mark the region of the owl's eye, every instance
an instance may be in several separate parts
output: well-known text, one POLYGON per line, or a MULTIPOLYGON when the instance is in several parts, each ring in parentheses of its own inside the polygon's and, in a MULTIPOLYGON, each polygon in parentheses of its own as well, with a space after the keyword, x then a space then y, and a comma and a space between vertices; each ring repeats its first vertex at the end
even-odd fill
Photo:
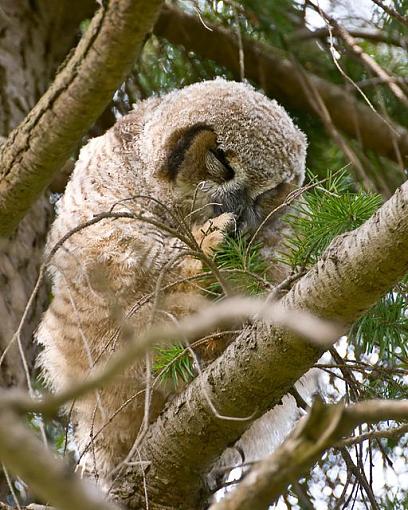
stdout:
POLYGON ((230 180, 234 178, 235 174, 234 170, 230 165, 224 151, 218 148, 219 149, 212 149, 207 152, 206 159, 206 165, 208 173, 215 182, 223 183, 230 180))

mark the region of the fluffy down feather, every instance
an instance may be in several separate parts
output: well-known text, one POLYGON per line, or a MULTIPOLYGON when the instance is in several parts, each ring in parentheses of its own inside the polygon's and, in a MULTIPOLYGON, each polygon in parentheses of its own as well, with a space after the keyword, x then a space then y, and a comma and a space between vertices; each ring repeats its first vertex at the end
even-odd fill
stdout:
MULTIPOLYGON (((175 214, 187 219, 194 205, 200 212, 194 218, 196 239, 206 221, 212 218, 218 233, 204 248, 210 253, 233 223, 244 230, 256 227, 293 186, 303 182, 306 147, 306 138, 293 123, 283 108, 246 84, 216 79, 187 87, 159 98, 155 97, 141 103, 104 135, 89 142, 82 150, 64 195, 57 204, 57 215, 49 236, 46 253, 69 231, 100 213, 114 209, 157 220, 174 229, 180 228, 175 214), (228 177, 210 177, 206 165, 208 151, 223 160, 216 168, 228 165, 228 177)), ((37 340, 43 347, 40 362, 47 380, 54 391, 61 391, 74 382, 82 380, 125 342, 119 331, 125 323, 140 332, 153 321, 166 320, 169 314, 179 317, 205 306, 206 301, 193 286, 183 286, 160 292, 159 310, 152 319, 152 301, 143 298, 154 292, 159 276, 165 267, 161 286, 201 271, 201 262, 180 255, 185 246, 178 238, 143 220, 108 218, 73 234, 54 255, 50 267, 53 299, 38 329, 37 340), (168 262, 178 256, 171 268, 168 262)), ((74 403, 73 416, 79 450, 86 452, 81 461, 88 471, 96 471, 104 478, 126 457, 136 437, 144 415, 145 363, 140 361, 124 373, 112 384, 74 403)), ((149 419, 153 420, 161 410, 172 389, 157 386, 152 393, 149 419)), ((271 254, 278 239, 274 225, 268 222, 262 234, 266 255, 271 254)))

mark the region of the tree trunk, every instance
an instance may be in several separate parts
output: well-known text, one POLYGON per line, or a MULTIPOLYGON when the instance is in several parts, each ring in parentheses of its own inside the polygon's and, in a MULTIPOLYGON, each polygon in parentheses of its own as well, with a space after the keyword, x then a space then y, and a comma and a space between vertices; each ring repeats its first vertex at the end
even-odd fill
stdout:
MULTIPOLYGON (((81 3, 76 0, 68 6, 64 2, 17 0, 3 0, 0 9, 0 135, 5 136, 21 122, 47 88, 59 64, 75 41, 78 34, 80 20, 92 12, 92 2, 86 1, 81 3)), ((0 302, 0 345, 2 352, 8 344, 17 328, 34 285, 37 276, 50 217, 51 208, 47 197, 43 196, 37 202, 12 236, 0 239, 0 283, 1 287, 0 302)), ((24 385, 25 377, 17 345, 12 345, 0 369, 0 384, 4 386, 24 385)), ((30 366, 33 359, 32 333, 47 299, 46 289, 42 288, 23 326, 21 337, 30 366)))
MULTIPOLYGON (((0 7, 0 135, 5 136, 21 122, 47 88, 58 66, 74 43, 79 33, 79 21, 92 13, 95 3, 88 0, 74 0, 70 2, 47 0, 2 0, 0 7)), ((51 209, 48 198, 45 194, 33 206, 12 237, 0 239, 0 349, 2 354, 17 329, 35 283, 41 261, 43 248, 51 216, 51 209)), ((30 368, 34 359, 34 347, 31 340, 33 331, 47 302, 47 291, 44 285, 39 292, 21 331, 21 342, 30 368)), ((15 341, 3 361, 0 370, 0 386, 26 386, 25 372, 17 344, 15 341)), ((0 500, 4 500, 4 494, 9 492, 0 479, 0 500)))

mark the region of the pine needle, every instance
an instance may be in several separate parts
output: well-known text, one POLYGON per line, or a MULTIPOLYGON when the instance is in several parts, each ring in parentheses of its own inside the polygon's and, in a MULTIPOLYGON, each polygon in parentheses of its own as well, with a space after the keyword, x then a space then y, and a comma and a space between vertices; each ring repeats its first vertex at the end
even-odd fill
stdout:
POLYGON ((178 387, 180 384, 190 382, 195 376, 193 365, 193 360, 182 344, 175 344, 168 347, 156 347, 153 364, 153 372, 160 377, 161 381, 173 381, 174 387, 178 387))

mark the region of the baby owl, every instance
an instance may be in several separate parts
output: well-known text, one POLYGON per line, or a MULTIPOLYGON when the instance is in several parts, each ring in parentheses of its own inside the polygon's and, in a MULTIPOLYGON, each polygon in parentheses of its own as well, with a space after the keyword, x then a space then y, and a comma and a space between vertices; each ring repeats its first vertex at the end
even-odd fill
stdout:
MULTIPOLYGON (((201 273, 204 259, 195 257, 185 240, 190 239, 209 258, 227 233, 254 232, 273 209, 284 200, 288 192, 303 181, 306 146, 305 136, 293 123, 283 108, 246 84, 217 79, 189 86, 161 97, 153 97, 137 105, 136 109, 121 119, 103 136, 93 139, 83 148, 65 193, 57 204, 57 215, 48 239, 46 254, 71 230, 104 212, 131 213, 135 218, 106 218, 73 234, 59 247, 49 263, 53 298, 37 332, 37 340, 43 347, 40 360, 46 379, 54 391, 60 391, 81 380, 126 343, 126 335, 119 334, 123 326, 139 332, 156 322, 174 320, 206 305, 206 298, 190 283, 170 284, 201 273)), ((81 463, 104 478, 125 458, 131 448, 143 420, 146 379, 146 364, 144 360, 135 364, 108 386, 73 403, 72 415, 79 452, 85 452, 81 463)), ((173 389, 158 384, 152 389, 149 418, 154 421, 173 389)), ((268 221, 259 235, 265 257, 270 257, 277 239, 273 224, 268 221)))

